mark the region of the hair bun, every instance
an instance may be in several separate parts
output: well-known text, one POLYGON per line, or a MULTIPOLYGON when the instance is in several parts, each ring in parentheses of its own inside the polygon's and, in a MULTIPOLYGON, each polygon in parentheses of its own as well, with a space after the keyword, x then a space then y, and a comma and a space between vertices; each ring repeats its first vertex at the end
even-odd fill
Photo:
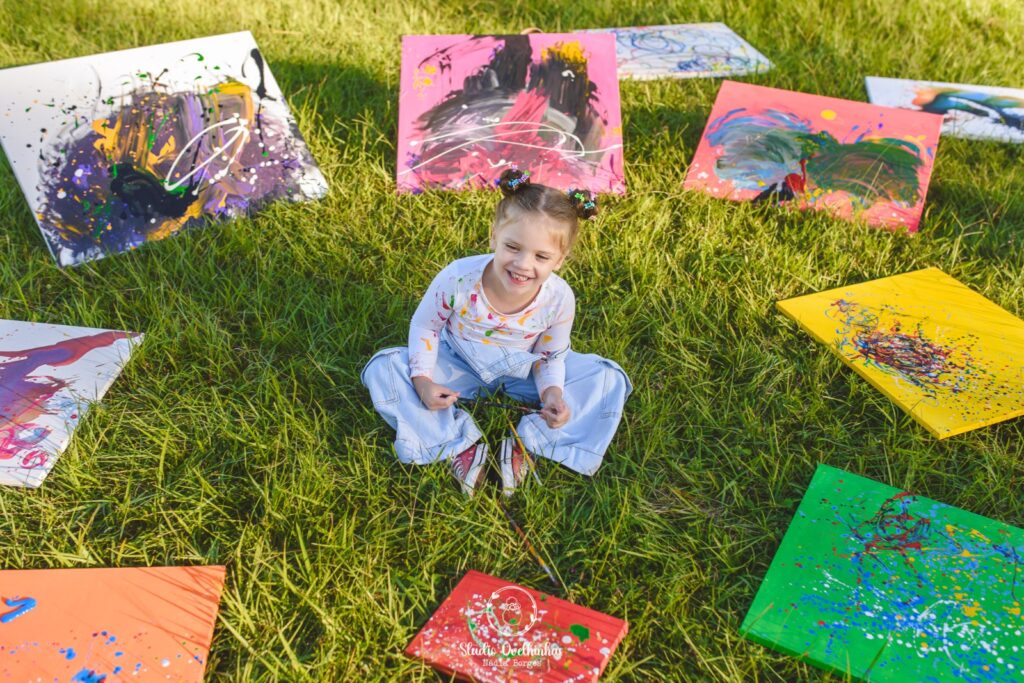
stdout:
POLYGON ((597 197, 593 193, 585 189, 574 189, 569 190, 567 194, 575 209, 578 218, 583 219, 589 219, 594 217, 598 214, 597 197))
POLYGON ((525 185, 529 184, 530 171, 522 171, 513 168, 509 168, 504 171, 496 182, 505 197, 510 196, 516 192, 525 185))

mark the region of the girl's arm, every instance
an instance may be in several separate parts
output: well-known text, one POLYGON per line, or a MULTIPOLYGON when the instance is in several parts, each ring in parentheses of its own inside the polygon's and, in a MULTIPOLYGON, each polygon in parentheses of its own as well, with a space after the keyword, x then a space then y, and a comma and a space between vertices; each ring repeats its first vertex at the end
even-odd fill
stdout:
POLYGON ((533 375, 539 396, 543 397, 546 390, 551 387, 563 388, 565 377, 565 369, 564 358, 570 348, 570 337, 575 314, 575 298, 571 290, 566 286, 566 294, 560 301, 552 324, 538 336, 538 340, 533 348, 533 352, 542 355, 542 359, 534 364, 533 375))
POLYGON ((410 377, 424 376, 430 378, 436 363, 440 332, 454 312, 454 303, 458 278, 458 269, 455 262, 442 270, 433 280, 412 317, 410 324, 408 342, 410 377))

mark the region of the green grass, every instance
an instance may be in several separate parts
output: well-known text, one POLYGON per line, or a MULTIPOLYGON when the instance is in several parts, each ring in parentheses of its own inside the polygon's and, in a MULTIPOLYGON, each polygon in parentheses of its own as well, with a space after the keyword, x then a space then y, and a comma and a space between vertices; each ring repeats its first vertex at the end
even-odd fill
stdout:
MULTIPOLYGON (((0 65, 23 64, 251 28, 332 188, 320 203, 276 206, 252 219, 211 227, 75 269, 55 268, 7 164, 0 166, 0 317, 145 331, 145 344, 101 404, 93 409, 42 489, 0 489, 0 567, 23 568, 225 563, 229 574, 211 657, 209 680, 432 681, 437 676, 402 655, 404 647, 465 570, 473 568, 540 588, 546 583, 495 505, 496 486, 466 502, 441 467, 405 468, 390 454, 390 432, 373 411, 357 373, 374 349, 403 343, 408 318, 434 273, 453 258, 484 250, 495 197, 489 193, 395 195, 394 166, 400 33, 492 32, 690 21, 725 21, 776 62, 756 83, 862 100, 864 74, 1019 86, 1024 4, 990 0, 820 2, 602 1, 421 3, 162 1, 35 0, 0 4, 0 65)), ((934 264, 1016 313, 1024 314, 1024 155, 1021 147, 943 139, 920 233, 913 238, 835 220, 730 204, 680 188, 718 87, 718 81, 622 83, 629 196, 605 201, 602 219, 588 226, 563 273, 580 301, 574 346, 619 360, 637 387, 602 469, 592 481, 549 465, 544 486, 517 494, 511 508, 560 573, 569 599, 630 620, 630 633, 612 660, 605 681, 841 681, 739 638, 738 627, 817 462, 825 462, 1018 525, 1024 516, 1022 419, 940 443, 772 308, 777 299, 934 264)), ((490 417, 490 434, 500 436, 501 418, 490 417)))

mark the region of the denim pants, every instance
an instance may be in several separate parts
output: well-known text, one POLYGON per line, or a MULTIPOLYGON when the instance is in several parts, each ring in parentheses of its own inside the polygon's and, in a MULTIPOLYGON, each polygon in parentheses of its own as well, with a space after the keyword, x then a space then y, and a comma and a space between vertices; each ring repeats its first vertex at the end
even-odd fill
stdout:
MULTIPOLYGON (((619 424, 624 402, 633 389, 627 376, 617 364, 599 356, 569 351, 564 358, 566 368, 563 395, 571 410, 570 420, 559 429, 550 429, 539 414, 528 414, 521 419, 517 429, 523 444, 532 454, 548 458, 582 474, 594 475, 619 424)), ((375 409, 397 433, 394 447, 399 460, 405 463, 425 464, 452 457, 477 442, 483 436, 471 415, 456 405, 440 410, 430 410, 423 405, 409 377, 408 352, 404 346, 378 351, 362 370, 361 379, 370 392, 375 409)), ((526 351, 462 340, 445 333, 439 342, 437 363, 432 374, 433 381, 459 393, 461 398, 472 399, 482 392, 491 394, 500 388, 514 400, 534 404, 540 401, 530 370, 539 356, 526 351)))

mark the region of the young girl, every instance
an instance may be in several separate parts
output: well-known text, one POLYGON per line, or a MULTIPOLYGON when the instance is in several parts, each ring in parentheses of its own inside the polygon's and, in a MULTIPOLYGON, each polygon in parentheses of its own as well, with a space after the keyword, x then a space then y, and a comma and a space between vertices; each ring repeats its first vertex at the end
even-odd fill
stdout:
POLYGON ((472 417, 455 402, 502 389, 510 398, 530 404, 541 403, 541 410, 523 416, 516 432, 502 441, 499 456, 504 493, 511 494, 533 468, 533 455, 544 456, 585 475, 594 475, 617 428, 624 402, 633 388, 620 366, 596 355, 571 352, 570 335, 575 313, 575 297, 569 285, 556 274, 575 242, 579 219, 596 215, 596 204, 589 192, 572 190, 568 194, 529 181, 529 173, 506 169, 498 182, 504 196, 498 205, 489 243, 495 253, 461 258, 449 264, 434 279, 412 318, 407 348, 391 348, 375 353, 360 375, 371 395, 374 407, 397 433, 394 448, 401 462, 420 464, 446 460, 466 495, 471 495, 483 477, 487 448, 472 417))

